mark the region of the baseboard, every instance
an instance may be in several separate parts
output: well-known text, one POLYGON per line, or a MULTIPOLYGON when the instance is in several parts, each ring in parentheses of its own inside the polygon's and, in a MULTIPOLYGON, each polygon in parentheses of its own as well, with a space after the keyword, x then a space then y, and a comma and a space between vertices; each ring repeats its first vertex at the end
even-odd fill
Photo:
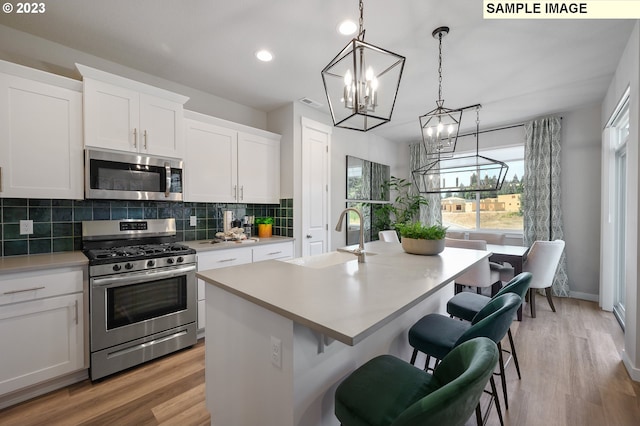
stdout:
POLYGON ((582 292, 570 291, 570 296, 568 297, 572 298, 590 301, 595 302, 599 302, 599 296, 596 294, 584 293, 582 292))
POLYGON ((70 385, 88 379, 88 370, 83 370, 68 374, 54 379, 3 395, 0 399, 0 410, 2 409, 33 398, 70 385))
POLYGON ((635 367, 632 363, 630 359, 629 359, 625 350, 623 350, 622 353, 622 359, 626 369, 631 379, 637 382, 640 382, 640 369, 635 367))

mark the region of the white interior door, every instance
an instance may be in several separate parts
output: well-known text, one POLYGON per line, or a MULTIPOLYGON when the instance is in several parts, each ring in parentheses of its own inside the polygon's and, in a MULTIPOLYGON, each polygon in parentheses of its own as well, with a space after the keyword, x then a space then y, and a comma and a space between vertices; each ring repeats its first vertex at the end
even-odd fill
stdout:
POLYGON ((329 148, 332 129, 328 126, 310 120, 303 117, 301 121, 302 129, 302 209, 301 213, 302 235, 302 255, 307 256, 327 252, 330 243, 328 227, 329 207, 328 197, 329 189, 329 148))

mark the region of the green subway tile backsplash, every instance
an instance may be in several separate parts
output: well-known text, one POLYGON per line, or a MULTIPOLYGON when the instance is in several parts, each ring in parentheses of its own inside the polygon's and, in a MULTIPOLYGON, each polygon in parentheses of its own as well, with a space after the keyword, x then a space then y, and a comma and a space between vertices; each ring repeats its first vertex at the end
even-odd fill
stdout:
POLYGON ((134 201, 115 200, 111 201, 36 199, 18 199, 6 198, 0 200, 0 256, 9 256, 80 250, 82 243, 82 221, 99 220, 176 218, 177 240, 185 241, 215 238, 216 233, 222 231, 223 223, 223 210, 233 210, 236 217, 241 219, 245 215, 258 217, 271 216, 275 218, 274 235, 293 237, 293 219, 294 215, 292 199, 282 199, 279 204, 241 204, 134 201), (19 235, 19 220, 34 220, 34 233, 30 235, 19 235), (189 226, 189 218, 193 215, 197 216, 196 227, 189 226))

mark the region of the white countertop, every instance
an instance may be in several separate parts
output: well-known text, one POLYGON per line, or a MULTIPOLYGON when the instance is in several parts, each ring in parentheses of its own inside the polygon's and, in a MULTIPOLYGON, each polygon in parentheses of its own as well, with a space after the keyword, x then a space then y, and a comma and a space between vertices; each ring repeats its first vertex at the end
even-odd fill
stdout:
POLYGON ((88 265, 88 258, 80 251, 74 251, 72 252, 63 252, 40 254, 16 256, 10 256, 0 257, 0 274, 7 273, 21 272, 45 269, 67 267, 84 266, 88 265))
POLYGON ((232 241, 212 243, 213 239, 190 241, 185 241, 180 243, 190 247, 199 252, 229 249, 248 247, 253 247, 263 245, 271 244, 294 241, 294 238, 290 237, 274 236, 268 238, 256 238, 249 241, 238 242, 232 241))
POLYGON ((372 242, 366 245, 366 250, 378 254, 369 256, 365 264, 359 264, 355 256, 347 253, 331 252, 309 258, 301 258, 286 262, 272 260, 245 265, 198 272, 197 276, 207 282, 312 329, 349 345, 354 345, 433 293, 448 283, 478 261, 490 255, 488 251, 447 248, 438 256, 421 256, 404 253, 399 243, 372 242), (352 255, 353 259, 334 264, 333 260, 352 255))

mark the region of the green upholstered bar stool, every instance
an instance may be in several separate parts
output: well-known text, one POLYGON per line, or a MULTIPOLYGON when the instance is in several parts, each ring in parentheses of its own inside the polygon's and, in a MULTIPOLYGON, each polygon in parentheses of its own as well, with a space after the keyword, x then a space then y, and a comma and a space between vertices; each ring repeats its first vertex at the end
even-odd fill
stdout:
MULTIPOLYGON (((447 302, 447 311, 452 317, 456 317, 468 321, 472 321, 475 316, 492 299, 486 296, 468 292, 463 292, 457 294, 447 302)), ((523 272, 516 276, 503 287, 494 297, 509 293, 514 293, 520 296, 524 300, 530 285, 532 278, 532 274, 528 272, 523 272)), ((515 347, 512 334, 510 328, 507 332, 511 348, 511 352, 519 379, 521 379, 521 375, 515 347)))
POLYGON ((486 338, 476 338, 459 345, 446 356, 435 370, 432 375, 390 355, 383 355, 372 359, 349 375, 338 387, 335 394, 335 414, 343 426, 363 426, 454 425, 464 425, 478 405, 479 400, 498 362, 499 352, 494 342, 486 338))
POLYGON ((470 339, 477 337, 487 337, 496 343, 499 350, 499 368, 504 396, 505 406, 508 410, 508 401, 506 389, 506 380, 504 368, 504 362, 500 343, 506 334, 512 322, 515 313, 521 303, 521 298, 517 294, 509 293, 494 298, 484 307, 479 311, 470 323, 438 314, 429 314, 422 318, 409 329, 409 342, 414 349, 410 364, 415 364, 417 353, 421 352, 427 355, 425 370, 427 369, 431 357, 436 358, 436 364, 446 356, 453 348, 470 339))

